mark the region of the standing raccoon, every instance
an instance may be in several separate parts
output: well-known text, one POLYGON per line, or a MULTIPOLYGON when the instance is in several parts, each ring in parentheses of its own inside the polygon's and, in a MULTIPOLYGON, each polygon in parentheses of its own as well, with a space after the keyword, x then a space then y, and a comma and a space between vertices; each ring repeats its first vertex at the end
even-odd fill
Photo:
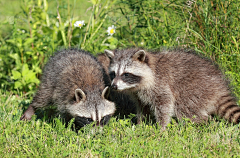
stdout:
POLYGON ((219 68, 211 61, 203 58, 197 55, 192 52, 181 50, 157 52, 157 53, 148 52, 144 50, 135 48, 128 49, 111 51, 105 50, 106 55, 110 58, 111 61, 109 69, 109 73, 112 81, 111 86, 112 88, 120 91, 129 92, 139 101, 138 112, 138 121, 141 121, 145 107, 150 107, 151 111, 153 112, 157 122, 165 129, 167 124, 170 123, 171 117, 176 117, 179 119, 186 117, 190 118, 194 122, 200 123, 207 121, 208 117, 213 114, 216 114, 234 123, 240 123, 240 107, 236 104, 236 100, 232 95, 224 76, 219 68))
POLYGON ((75 124, 81 127, 94 121, 96 121, 98 125, 102 125, 106 124, 115 111, 115 107, 114 103, 106 99, 108 92, 108 87, 104 88, 106 84, 110 84, 110 79, 108 82, 107 80, 105 72, 102 66, 98 62, 96 58, 90 55, 91 54, 82 50, 72 49, 64 50, 57 53, 52 57, 50 59, 44 68, 40 86, 31 103, 28 108, 22 116, 20 120, 30 120, 36 109, 44 108, 50 105, 57 105, 57 110, 62 116, 71 117, 68 119, 75 118, 75 124))

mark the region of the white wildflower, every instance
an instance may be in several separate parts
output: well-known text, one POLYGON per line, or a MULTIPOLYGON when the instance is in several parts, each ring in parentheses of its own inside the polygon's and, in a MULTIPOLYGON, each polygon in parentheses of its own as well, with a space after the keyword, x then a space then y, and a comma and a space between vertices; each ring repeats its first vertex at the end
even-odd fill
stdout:
POLYGON ((84 20, 82 21, 76 21, 74 24, 75 27, 81 27, 79 28, 83 27, 84 24, 85 26, 84 20))
POLYGON ((109 36, 110 34, 112 36, 115 32, 116 27, 113 25, 110 27, 109 26, 107 31, 109 36))

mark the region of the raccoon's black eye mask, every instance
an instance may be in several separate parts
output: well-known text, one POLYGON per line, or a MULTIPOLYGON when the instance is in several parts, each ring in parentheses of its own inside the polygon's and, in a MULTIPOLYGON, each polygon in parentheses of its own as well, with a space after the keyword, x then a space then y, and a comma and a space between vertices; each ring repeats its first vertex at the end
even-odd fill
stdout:
POLYGON ((139 76, 129 73, 125 73, 121 75, 121 78, 123 81, 128 83, 131 84, 139 83, 140 82, 142 78, 139 76))

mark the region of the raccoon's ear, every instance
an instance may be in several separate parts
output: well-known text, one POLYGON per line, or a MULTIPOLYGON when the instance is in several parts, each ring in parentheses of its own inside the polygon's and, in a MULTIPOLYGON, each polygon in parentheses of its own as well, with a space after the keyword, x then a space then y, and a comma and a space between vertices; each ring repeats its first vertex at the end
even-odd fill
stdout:
POLYGON ((105 88, 102 93, 102 97, 103 99, 107 99, 109 95, 109 91, 110 93, 108 86, 106 87, 105 88))
POLYGON ((133 59, 136 60, 138 60, 142 62, 145 61, 146 53, 144 50, 140 50, 138 51, 133 55, 133 59))
POLYGON ((80 89, 76 89, 75 92, 75 97, 77 102, 80 102, 82 99, 82 101, 86 100, 86 96, 84 92, 80 89))
POLYGON ((104 51, 107 56, 111 59, 114 57, 114 53, 112 51, 105 49, 104 51))

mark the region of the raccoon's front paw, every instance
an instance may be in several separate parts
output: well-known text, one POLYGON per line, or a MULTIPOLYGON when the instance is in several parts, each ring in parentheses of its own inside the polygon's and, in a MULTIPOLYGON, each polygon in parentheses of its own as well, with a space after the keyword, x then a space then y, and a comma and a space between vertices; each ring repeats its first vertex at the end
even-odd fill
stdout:
POLYGON ((29 106, 28 108, 21 117, 20 120, 22 120, 26 121, 31 120, 32 116, 34 113, 34 108, 33 110, 32 106, 29 106))
POLYGON ((28 121, 31 120, 31 116, 28 115, 30 114, 25 114, 25 113, 21 116, 20 120, 28 121))

